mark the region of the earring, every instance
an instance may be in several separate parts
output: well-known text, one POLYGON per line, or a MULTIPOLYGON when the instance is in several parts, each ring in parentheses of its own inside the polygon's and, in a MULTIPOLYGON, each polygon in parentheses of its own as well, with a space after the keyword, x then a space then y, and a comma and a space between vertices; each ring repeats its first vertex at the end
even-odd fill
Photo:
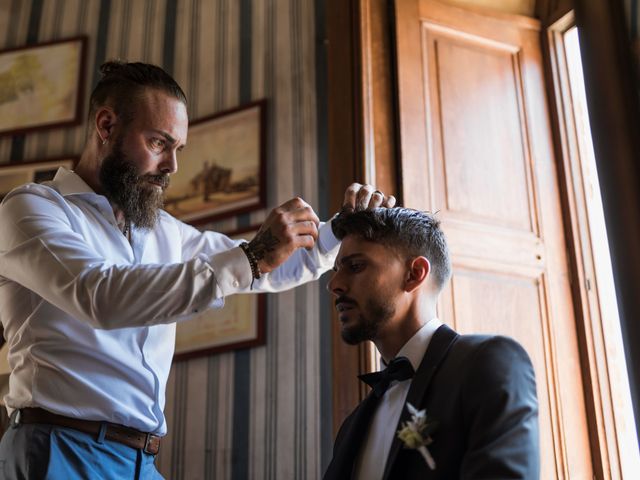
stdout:
POLYGON ((104 140, 103 138, 102 145, 106 145, 108 140, 105 138, 104 140))

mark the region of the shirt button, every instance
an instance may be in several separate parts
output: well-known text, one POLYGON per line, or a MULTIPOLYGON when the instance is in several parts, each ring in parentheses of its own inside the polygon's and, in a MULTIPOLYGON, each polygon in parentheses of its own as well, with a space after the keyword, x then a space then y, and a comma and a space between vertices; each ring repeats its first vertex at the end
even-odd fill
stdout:
POLYGON ((238 286, 239 288, 239 282, 236 280, 233 281, 233 286, 237 288, 238 286))

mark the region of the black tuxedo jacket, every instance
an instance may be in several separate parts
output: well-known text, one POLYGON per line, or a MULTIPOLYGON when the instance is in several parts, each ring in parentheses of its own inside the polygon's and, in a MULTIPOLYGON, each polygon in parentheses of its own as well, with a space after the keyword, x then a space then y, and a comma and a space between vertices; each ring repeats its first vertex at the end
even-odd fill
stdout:
MULTIPOLYGON (((539 479, 539 463, 538 411, 534 371, 528 355, 518 343, 506 337, 477 335, 459 335, 444 324, 435 333, 410 386, 406 401, 420 409, 426 409, 427 416, 438 422, 438 427, 432 435, 433 442, 428 448, 436 463, 436 469, 431 471, 418 451, 404 448, 396 433, 402 423, 411 417, 405 407, 398 424, 390 425, 394 430, 394 437, 382 479, 539 479)), ((368 426, 362 414, 373 397, 369 395, 343 423, 335 440, 333 458, 324 476, 324 480, 344 480, 352 478, 354 464, 368 426)))

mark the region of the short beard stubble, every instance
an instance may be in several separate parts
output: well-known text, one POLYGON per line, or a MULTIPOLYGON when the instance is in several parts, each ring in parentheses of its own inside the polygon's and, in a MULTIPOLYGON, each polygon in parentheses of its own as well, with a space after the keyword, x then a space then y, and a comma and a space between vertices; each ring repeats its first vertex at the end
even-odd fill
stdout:
POLYGON ((155 227, 160 211, 164 205, 164 190, 169 186, 169 178, 168 174, 152 175, 139 175, 138 167, 132 160, 127 157, 122 148, 122 138, 118 138, 115 142, 111 153, 104 158, 99 173, 99 178, 106 197, 122 211, 126 221, 139 228, 149 230, 155 227), (149 184, 149 179, 160 183, 164 186, 161 190, 149 184))
POLYGON ((395 314, 396 310, 394 305, 387 301, 375 299, 369 299, 366 304, 355 325, 348 327, 344 324, 341 330, 342 339, 349 345, 356 345, 366 340, 374 341, 377 337, 381 326, 387 323, 395 314))

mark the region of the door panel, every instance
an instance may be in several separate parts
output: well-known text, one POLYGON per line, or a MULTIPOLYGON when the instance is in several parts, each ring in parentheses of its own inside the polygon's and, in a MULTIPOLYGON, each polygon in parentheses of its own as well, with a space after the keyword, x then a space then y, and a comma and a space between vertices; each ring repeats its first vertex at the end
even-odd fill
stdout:
POLYGON ((521 124, 519 105, 520 96, 514 53, 507 48, 481 46, 473 39, 445 33, 426 25, 424 33, 429 58, 432 62, 425 73, 433 72, 430 94, 434 110, 440 117, 440 122, 434 126, 434 136, 442 151, 436 153, 443 175, 437 179, 442 182, 444 189, 439 189, 444 195, 436 200, 452 213, 464 213, 487 222, 525 230, 531 230, 530 210, 527 184, 529 157, 523 150, 522 131, 513 127, 521 124), (491 172, 490 186, 476 180, 491 172))
MULTIPOLYGON (((459 332, 488 333, 499 333, 518 339, 529 354, 536 368, 540 423, 540 440, 542 452, 555 452, 554 437, 554 422, 557 422, 557 411, 548 385, 553 385, 553 378, 546 378, 551 370, 546 366, 551 348, 549 341, 545 299, 546 284, 540 272, 531 271, 515 273, 509 268, 504 268, 500 271, 490 271, 487 267, 473 270, 464 264, 458 266, 452 279, 450 304, 447 308, 453 315, 452 323, 459 332), (487 315, 479 314, 487 311, 487 315)), ((552 478, 555 470, 554 456, 542 454, 541 461, 542 478, 552 478)))
POLYGON ((541 478, 593 478, 575 320, 572 305, 560 203, 544 87, 538 23, 532 19, 504 15, 494 16, 444 5, 431 0, 397 0, 396 5, 396 32, 398 95, 403 196, 406 206, 438 212, 452 252, 453 274, 450 286, 443 292, 438 316, 462 333, 497 333, 515 337, 526 349, 534 362, 540 407, 541 456, 542 464, 541 478))

